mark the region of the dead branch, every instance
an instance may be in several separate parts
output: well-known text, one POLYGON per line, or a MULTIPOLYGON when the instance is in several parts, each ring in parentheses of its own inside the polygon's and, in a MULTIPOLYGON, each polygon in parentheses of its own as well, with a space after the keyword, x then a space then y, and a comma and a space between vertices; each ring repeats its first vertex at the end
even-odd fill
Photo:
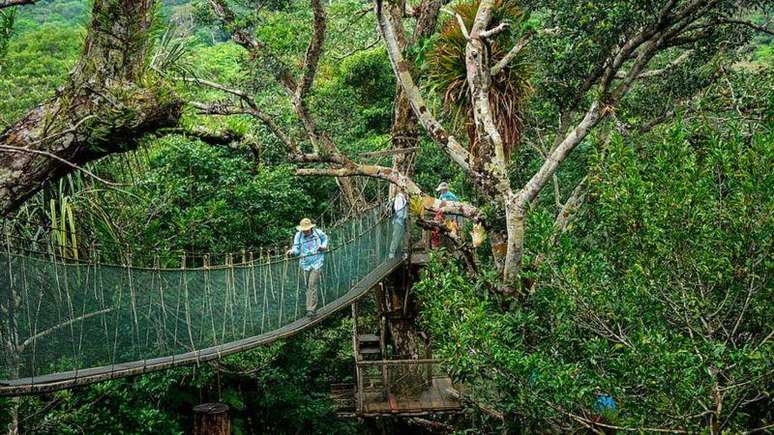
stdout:
POLYGON ((107 313, 113 311, 113 307, 90 313, 85 314, 76 318, 66 321, 40 332, 26 339, 22 344, 18 346, 18 351, 21 353, 25 347, 34 342, 61 329, 73 324, 95 316, 107 313))
POLYGON ((116 183, 103 179, 87 169, 76 164, 68 160, 46 151, 5 145, 0 144, 0 150, 7 152, 22 153, 29 153, 44 156, 58 161, 67 165, 74 169, 83 173, 99 182, 112 187, 116 187, 125 186, 125 184, 116 183))
POLYGON ((497 26, 491 29, 483 31, 478 35, 482 38, 490 38, 495 35, 500 33, 510 27, 510 23, 507 21, 503 21, 497 26))
POLYGON ((463 19, 459 14, 453 11, 446 8, 441 8, 441 12, 442 11, 456 18, 462 34, 465 39, 468 40, 470 39, 470 36, 463 19))

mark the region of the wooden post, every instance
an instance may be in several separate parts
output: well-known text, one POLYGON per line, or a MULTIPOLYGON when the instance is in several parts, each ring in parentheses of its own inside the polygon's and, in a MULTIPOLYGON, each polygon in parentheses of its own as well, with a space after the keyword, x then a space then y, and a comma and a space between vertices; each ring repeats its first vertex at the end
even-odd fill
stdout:
POLYGON ((231 435, 231 429, 229 415, 229 407, 221 403, 206 403, 194 407, 194 420, 193 435, 231 435))
POLYGON ((359 345, 357 337, 358 335, 358 323, 357 319, 358 311, 358 304, 356 300, 352 305, 353 337, 353 351, 355 363, 356 387, 356 412, 360 414, 363 410, 364 385, 362 377, 361 369, 359 364, 360 360, 359 355, 359 345))
MULTIPOLYGON (((420 333, 424 341, 425 353, 425 359, 432 359, 432 354, 430 346, 430 340, 428 335, 423 332, 420 333)), ((428 364, 427 377, 427 382, 429 386, 432 386, 433 380, 433 369, 434 364, 428 364)))
POLYGON ((404 230, 404 238, 403 243, 405 258, 408 259, 408 264, 411 264, 411 257, 413 252, 413 248, 411 244, 412 243, 411 238, 411 225, 412 221, 411 216, 407 213, 404 230))
POLYGON ((382 313, 380 321, 380 346, 381 358, 385 363, 382 367, 382 373, 383 381, 385 392, 385 399, 389 399, 389 395, 391 394, 389 377, 388 368, 386 362, 386 317, 384 313, 382 313))

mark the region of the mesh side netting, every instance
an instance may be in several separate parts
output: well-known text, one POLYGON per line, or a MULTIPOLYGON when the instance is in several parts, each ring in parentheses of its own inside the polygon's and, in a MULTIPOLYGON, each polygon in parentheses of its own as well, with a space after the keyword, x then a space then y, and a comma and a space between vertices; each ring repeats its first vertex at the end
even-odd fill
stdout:
MULTIPOLYGON (((296 258, 269 257, 246 264, 231 264, 192 269, 159 269, 71 262, 49 255, 35 255, 4 247, 0 257, 0 340, 4 354, 0 361, 0 379, 34 378, 39 376, 171 356, 222 345, 276 330, 305 316, 305 283, 296 258)), ((318 308, 334 302, 348 292, 350 288, 387 259, 392 231, 391 223, 375 210, 327 231, 332 249, 326 256, 319 289, 318 308)))

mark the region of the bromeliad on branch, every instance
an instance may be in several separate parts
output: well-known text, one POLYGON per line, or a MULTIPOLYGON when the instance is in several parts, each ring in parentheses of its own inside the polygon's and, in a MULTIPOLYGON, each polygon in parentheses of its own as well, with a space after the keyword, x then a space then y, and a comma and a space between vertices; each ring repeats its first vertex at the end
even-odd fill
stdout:
MULTIPOLYGON (((526 29, 516 42, 503 36, 514 30, 511 24, 518 14, 513 3, 503 0, 477 0, 457 6, 443 28, 431 64, 430 78, 443 93, 446 111, 457 124, 467 129, 470 143, 466 150, 431 112, 409 69, 399 42, 400 36, 388 14, 391 5, 384 0, 375 0, 375 10, 379 29, 396 77, 415 114, 431 139, 466 173, 484 201, 497 203, 505 215, 493 217, 504 221, 504 225, 488 225, 505 230, 490 231, 493 256, 506 283, 518 280, 522 264, 527 210, 567 157, 609 115, 639 81, 656 74, 647 67, 655 57, 673 57, 667 67, 659 70, 659 74, 669 74, 670 69, 694 55, 691 48, 682 47, 690 41, 697 42, 712 35, 701 30, 715 19, 715 12, 741 11, 746 5, 729 1, 699 0, 680 2, 669 0, 653 6, 627 6, 648 17, 642 23, 635 21, 621 23, 620 35, 610 35, 614 42, 601 47, 599 63, 590 67, 570 98, 558 110, 560 114, 559 128, 554 132, 554 145, 545 155, 545 162, 519 187, 513 187, 509 178, 510 150, 520 139, 522 117, 507 104, 517 104, 530 86, 525 76, 504 71, 517 71, 526 44, 549 33, 552 37, 576 38, 572 24, 535 32, 526 29)), ((552 16, 554 6, 560 10, 567 5, 549 2, 538 7, 545 16, 552 16)), ((730 46, 720 44, 716 50, 728 50, 730 46)))

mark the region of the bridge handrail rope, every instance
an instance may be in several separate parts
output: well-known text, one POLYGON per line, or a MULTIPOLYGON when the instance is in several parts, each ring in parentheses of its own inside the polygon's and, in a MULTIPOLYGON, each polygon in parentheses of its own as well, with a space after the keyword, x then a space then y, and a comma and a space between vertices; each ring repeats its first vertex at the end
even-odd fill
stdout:
MULTIPOLYGON (((24 247, 14 246, 12 248, 19 251, 42 256, 54 256, 66 261, 70 264, 95 265, 104 267, 125 268, 130 268, 135 270, 180 272, 181 271, 214 270, 247 267, 252 267, 256 265, 268 265, 297 260, 306 256, 311 256, 316 254, 300 255, 289 257, 284 254, 287 248, 282 246, 283 254, 269 255, 265 255, 258 259, 239 263, 228 263, 221 265, 209 265, 198 267, 174 268, 148 267, 91 261, 64 256, 55 253, 55 251, 49 252, 43 252, 24 247)), ((384 222, 387 216, 381 216, 375 223, 364 230, 343 242, 336 243, 324 253, 332 253, 352 243, 372 229, 384 222)), ((0 243, 0 247, 8 247, 12 246, 8 242, 0 243)), ((227 257, 235 253, 223 253, 227 257)), ((206 260, 210 254, 203 254, 206 260)), ((10 252, 9 255, 19 255, 10 252)), ((5 236, 13 238, 10 234, 5 236)))
POLYGON ((160 268, 157 256, 151 268, 135 266, 130 254, 122 266, 99 261, 99 250, 91 262, 75 261, 59 256, 57 250, 24 256, 27 246, 13 246, 6 233, 5 252, 0 251, 0 261, 9 267, 0 272, 0 310, 8 314, 0 318, 0 380, 0 395, 38 392, 208 360, 283 338, 310 327, 359 298, 402 262, 401 258, 388 259, 387 252, 393 228, 381 209, 371 208, 369 212, 331 229, 332 247, 327 253, 319 294, 321 302, 320 315, 314 318, 302 317, 306 284, 300 268, 289 264, 299 258, 240 252, 241 264, 228 254, 224 265, 212 266, 207 255, 203 267, 190 267, 184 254, 179 268, 160 268))
MULTIPOLYGON (((172 254, 181 254, 188 258, 223 257, 224 259, 230 256, 240 256, 244 254, 260 252, 259 259, 248 262, 235 263, 235 265, 243 265, 248 266, 257 263, 264 263, 266 258, 272 258, 283 262, 284 253, 288 249, 289 243, 269 245, 270 246, 244 248, 238 251, 225 252, 203 252, 193 253, 189 251, 173 249, 165 252, 172 254)), ((76 263, 89 264, 96 263, 85 258, 75 258, 69 255, 61 255, 55 251, 66 245, 54 241, 50 239, 46 241, 35 241, 41 244, 45 243, 51 250, 49 252, 37 250, 32 248, 11 244, 14 249, 32 254, 47 256, 54 255, 61 259, 76 263)), ((99 248, 108 246, 129 247, 118 243, 108 241, 108 244, 92 243, 88 246, 94 249, 91 253, 98 257, 99 248)), ((324 229, 329 230, 337 228, 350 222, 357 217, 351 217, 339 221, 324 229)), ((361 211, 361 215, 383 208, 383 204, 377 203, 369 206, 361 211)), ((31 243, 29 239, 13 235, 6 232, 5 237, 23 243, 31 243)), ((100 265, 120 267, 124 267, 124 264, 108 263, 96 261, 100 265)), ((148 267, 132 266, 136 269, 157 270, 157 267, 148 267)), ((178 271, 181 269, 168 267, 160 269, 178 271)), ((0 246, 7 246, 9 241, 0 242, 0 246)), ((204 269, 204 266, 196 268, 187 268, 186 270, 204 269)), ((59 231, 58 227, 51 226, 51 230, 59 231)), ((64 229, 64 233, 73 234, 70 230, 64 229)), ((131 251, 122 253, 126 256, 131 255, 131 251)), ((162 250, 155 250, 157 256, 162 250)))
MULTIPOLYGON (((206 256, 224 258, 228 255, 239 255, 243 251, 263 251, 279 257, 287 249, 283 243, 270 245, 242 247, 239 251, 226 251, 218 252, 194 251, 182 249, 172 249, 168 250, 154 249, 156 253, 167 253, 184 254, 188 257, 202 259, 206 256)), ((354 213, 350 211, 342 214, 342 218, 324 227, 331 229, 345 224, 360 214, 384 207, 384 201, 378 201, 367 206, 363 209, 354 213)), ((116 248, 123 249, 127 252, 132 251, 132 246, 128 244, 110 240, 103 240, 98 243, 93 241, 84 246, 99 248, 116 248)), ((51 246, 55 245, 49 232, 47 240, 33 240, 29 238, 10 234, 5 230, 7 236, 22 243, 45 244, 51 246)), ((69 228, 61 228, 56 225, 46 226, 50 232, 58 232, 64 234, 68 241, 72 235, 81 235, 69 228)), ((329 213, 334 214, 333 206, 323 211, 313 222, 324 222, 324 216, 329 213)), ((3 222, 3 227, 21 219, 17 218, 3 222)), ((56 244, 57 248, 70 246, 61 242, 56 244)), ((74 258, 64 257, 68 259, 77 260, 74 258)), ((334 200, 340 198, 340 193, 334 200)))

